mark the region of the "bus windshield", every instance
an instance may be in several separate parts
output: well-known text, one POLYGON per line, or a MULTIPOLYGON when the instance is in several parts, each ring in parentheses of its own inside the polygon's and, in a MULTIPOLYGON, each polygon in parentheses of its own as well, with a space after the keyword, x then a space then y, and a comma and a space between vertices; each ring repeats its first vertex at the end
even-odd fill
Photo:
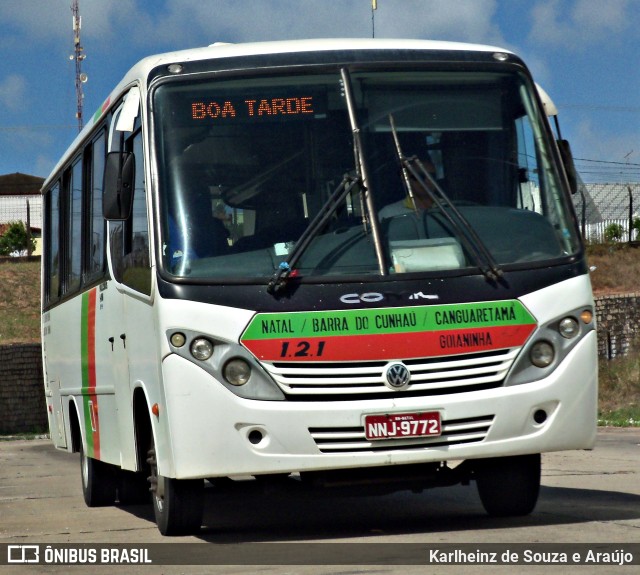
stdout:
POLYGON ((153 93, 154 125, 161 212, 162 267, 169 276, 229 282, 267 280, 287 259, 303 233, 320 212, 325 216, 322 226, 296 255, 295 275, 312 280, 341 281, 349 276, 450 272, 478 274, 478 258, 464 238, 464 230, 453 224, 447 210, 457 210, 492 260, 504 270, 512 266, 535 265, 577 254, 580 244, 540 110, 536 103, 533 84, 517 71, 363 70, 350 73, 348 91, 339 70, 321 72, 245 77, 176 80, 160 84, 153 93), (421 186, 399 161, 402 154, 423 168, 421 186), (349 115, 350 104, 355 112, 360 146, 354 146, 354 128, 349 115), (326 204, 348 182, 348 190, 337 203, 326 204), (433 200, 435 189, 451 200, 449 205, 433 200), (379 232, 379 242, 371 237, 374 224, 379 232), (361 170, 366 163, 366 181, 361 170))

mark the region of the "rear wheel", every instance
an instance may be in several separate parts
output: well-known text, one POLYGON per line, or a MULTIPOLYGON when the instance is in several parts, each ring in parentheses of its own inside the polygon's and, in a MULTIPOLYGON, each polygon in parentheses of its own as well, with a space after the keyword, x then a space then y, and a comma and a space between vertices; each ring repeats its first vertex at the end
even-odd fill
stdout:
POLYGON ((92 507, 113 505, 115 503, 117 486, 117 468, 111 465, 87 456, 83 445, 81 443, 80 450, 80 460, 82 484, 83 496, 87 506, 92 507))
POLYGON ((539 494, 541 471, 541 459, 540 454, 529 455, 479 460, 475 467, 475 477, 480 498, 486 511, 490 515, 498 517, 520 516, 530 514, 536 505, 539 494))
POLYGON ((164 535, 182 535, 193 534, 199 530, 202 523, 204 499, 204 480, 181 480, 163 477, 158 472, 156 452, 153 442, 147 460, 150 466, 151 475, 149 479, 151 486, 152 499, 155 518, 159 531, 164 535))

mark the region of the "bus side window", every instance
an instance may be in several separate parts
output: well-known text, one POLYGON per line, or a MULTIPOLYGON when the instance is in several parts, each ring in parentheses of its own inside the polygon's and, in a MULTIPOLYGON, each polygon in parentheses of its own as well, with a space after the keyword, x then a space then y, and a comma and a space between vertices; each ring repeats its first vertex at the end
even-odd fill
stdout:
POLYGON ((144 165, 144 158, 142 142, 142 133, 139 129, 127 146, 131 146, 136 159, 135 166, 135 183, 132 215, 126 226, 127 240, 125 244, 124 267, 123 280, 125 284, 147 295, 151 294, 151 275, 149 251, 149 231, 144 165))
POLYGON ((88 207, 86 237, 84 243, 87 249, 85 256, 85 275, 87 281, 95 281, 103 276, 105 268, 105 221, 102 214, 103 177, 105 161, 106 132, 103 130, 93 141, 87 157, 89 166, 87 200, 88 207))
POLYGON ((149 250, 148 216, 146 198, 146 187, 144 177, 144 160, 141 130, 138 128, 133 134, 124 141, 123 149, 135 153, 135 177, 133 199, 133 207, 131 216, 126 221, 110 221, 110 231, 111 257, 116 280, 148 296, 151 292, 151 274, 149 250))
POLYGON ((81 236, 82 214, 83 163, 80 156, 66 172, 64 177, 65 185, 65 224, 63 230, 65 262, 63 269, 64 273, 63 290, 68 294, 78 291, 81 280, 81 236))
POLYGON ((45 302, 48 304, 54 303, 60 298, 60 183, 56 182, 54 186, 46 193, 45 201, 46 233, 45 243, 46 251, 44 255, 45 259, 45 277, 43 278, 45 282, 45 302))

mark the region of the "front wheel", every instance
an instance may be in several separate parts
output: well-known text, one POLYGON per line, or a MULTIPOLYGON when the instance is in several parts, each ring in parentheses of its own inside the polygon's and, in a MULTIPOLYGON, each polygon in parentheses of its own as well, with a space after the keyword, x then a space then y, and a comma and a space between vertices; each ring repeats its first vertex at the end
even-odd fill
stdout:
POLYGON ((149 480, 151 484, 152 499, 155 519, 159 530, 162 535, 186 535, 196 533, 200 528, 202 523, 204 500, 204 480, 181 480, 163 477, 158 472, 155 447, 153 444, 148 453, 148 461, 151 473, 149 480))
POLYGON ((535 507, 539 496, 541 473, 541 458, 540 454, 527 455, 479 460, 475 465, 475 477, 480 498, 484 508, 489 515, 499 517, 521 516, 531 513, 535 507))

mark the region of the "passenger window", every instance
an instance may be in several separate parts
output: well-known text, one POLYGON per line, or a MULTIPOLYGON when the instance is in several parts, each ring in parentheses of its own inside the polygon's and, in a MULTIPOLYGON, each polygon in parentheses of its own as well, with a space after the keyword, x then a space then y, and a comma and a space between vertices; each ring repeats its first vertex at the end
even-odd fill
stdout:
POLYGON ((47 204, 46 215, 48 220, 46 228, 48 237, 46 239, 47 250, 45 255, 46 259, 46 271, 45 279, 46 283, 45 296, 47 303, 53 303, 57 301, 60 295, 60 219, 60 184, 56 183, 47 194, 46 199, 47 204))
POLYGON ((87 242, 88 252, 86 256, 86 276, 89 281, 100 278, 104 272, 106 228, 102 212, 103 176, 105 161, 105 132, 103 131, 93 142, 90 155, 91 161, 90 178, 90 188, 88 198, 87 242))
POLYGON ((69 172, 65 194, 68 205, 66 212, 66 219, 67 223, 65 236, 66 268, 65 273, 66 279, 64 287, 65 293, 72 293, 78 290, 80 286, 82 265, 81 254, 82 194, 82 161, 79 157, 69 172))
MULTIPOLYGON (((151 295, 151 278, 149 234, 142 134, 139 116, 133 117, 131 105, 127 113, 132 126, 127 122, 118 122, 127 105, 127 101, 113 117, 109 151, 121 150, 135 153, 135 176, 132 214, 126 221, 113 221, 109 222, 110 255, 116 280, 141 293, 151 295), (133 126, 132 132, 120 130, 128 130, 133 126)), ((137 92, 132 91, 127 97, 139 97, 137 92)))
POLYGON ((132 215, 125 225, 125 233, 126 237, 124 255, 123 283, 134 289, 147 295, 151 294, 151 272, 150 268, 148 219, 146 189, 144 171, 144 160, 141 131, 138 131, 128 144, 135 156, 135 182, 132 215))

